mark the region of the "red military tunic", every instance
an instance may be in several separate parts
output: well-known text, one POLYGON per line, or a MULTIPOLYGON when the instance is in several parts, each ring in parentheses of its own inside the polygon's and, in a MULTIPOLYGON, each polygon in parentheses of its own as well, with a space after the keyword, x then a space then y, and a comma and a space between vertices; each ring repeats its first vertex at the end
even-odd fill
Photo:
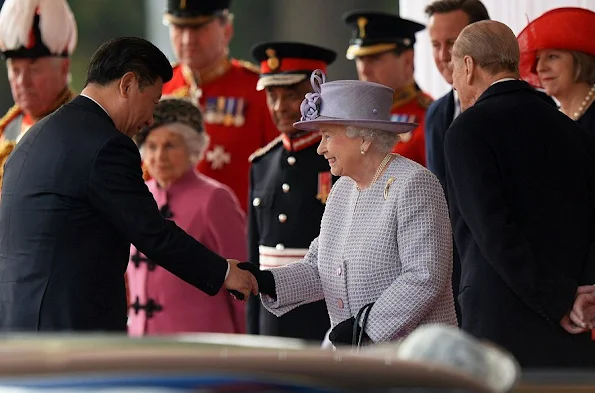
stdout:
POLYGON ((255 150, 266 145, 280 134, 271 120, 266 103, 265 91, 257 91, 258 70, 248 62, 224 59, 209 75, 202 75, 202 84, 198 87, 189 69, 182 65, 175 65, 173 70, 174 74, 172 80, 163 86, 163 95, 172 95, 178 97, 191 97, 198 100, 203 113, 207 133, 210 138, 210 143, 197 167, 200 172, 230 187, 236 195, 245 213, 247 209, 249 174, 249 157, 255 150))
POLYGON ((428 94, 420 90, 417 84, 413 83, 402 90, 395 92, 391 109, 391 121, 419 123, 418 127, 407 133, 401 134, 401 138, 395 147, 394 152, 419 163, 425 167, 426 165, 425 140, 425 111, 434 100, 428 94))

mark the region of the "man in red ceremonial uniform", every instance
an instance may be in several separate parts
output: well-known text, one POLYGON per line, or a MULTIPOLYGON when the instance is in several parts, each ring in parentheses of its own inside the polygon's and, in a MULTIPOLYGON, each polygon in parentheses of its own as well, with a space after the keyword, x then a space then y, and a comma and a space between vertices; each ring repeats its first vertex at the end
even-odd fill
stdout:
POLYGON ((376 82, 387 86, 395 90, 391 112, 393 121, 418 123, 420 125, 412 131, 401 135, 400 140, 393 151, 426 166, 424 126, 425 112, 433 100, 430 96, 419 88, 414 79, 414 53, 415 33, 423 29, 424 25, 387 13, 360 11, 353 11, 344 15, 343 20, 353 31, 352 38, 346 54, 347 59, 355 60, 359 79, 365 81, 376 82))
POLYGON ((248 197, 249 157, 252 152, 265 145, 279 135, 269 116, 264 92, 254 90, 258 79, 258 68, 246 62, 229 57, 228 46, 233 34, 232 14, 229 12, 230 0, 168 0, 168 7, 163 21, 170 26, 170 35, 173 48, 179 63, 174 66, 174 75, 172 80, 164 85, 163 94, 178 97, 190 97, 203 109, 206 130, 211 140, 204 157, 198 164, 198 171, 227 185, 234 191, 240 202, 246 212, 248 197))

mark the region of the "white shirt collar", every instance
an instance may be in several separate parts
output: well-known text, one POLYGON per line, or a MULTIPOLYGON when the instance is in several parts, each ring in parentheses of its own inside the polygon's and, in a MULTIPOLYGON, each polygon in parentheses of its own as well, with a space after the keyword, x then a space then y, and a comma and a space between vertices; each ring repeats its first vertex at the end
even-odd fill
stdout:
POLYGON ((501 79, 500 79, 492 83, 490 86, 492 86, 497 83, 508 81, 510 81, 519 80, 515 78, 503 78, 501 79))
POLYGON ((106 109, 93 98, 85 94, 80 93, 82 94, 79 95, 87 98, 92 101, 96 104, 109 116, 109 114, 106 109))

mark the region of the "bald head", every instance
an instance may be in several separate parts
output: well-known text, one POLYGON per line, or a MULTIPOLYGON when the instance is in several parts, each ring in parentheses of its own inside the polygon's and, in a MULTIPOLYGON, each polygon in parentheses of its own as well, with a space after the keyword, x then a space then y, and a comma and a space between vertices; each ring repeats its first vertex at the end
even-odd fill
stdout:
POLYGON ((473 105, 484 91, 497 81, 506 78, 519 79, 518 68, 520 53, 516 37, 509 27, 499 21, 485 20, 468 25, 460 33, 452 48, 451 63, 453 79, 453 86, 458 92, 462 110, 466 109, 473 105))
POLYGON ((471 57, 477 65, 489 73, 493 75, 505 72, 511 72, 518 73, 518 68, 520 53, 518 42, 515 35, 508 26, 500 22, 492 20, 484 20, 469 25, 463 29, 453 46, 452 53, 453 57, 463 58, 467 56, 471 57))

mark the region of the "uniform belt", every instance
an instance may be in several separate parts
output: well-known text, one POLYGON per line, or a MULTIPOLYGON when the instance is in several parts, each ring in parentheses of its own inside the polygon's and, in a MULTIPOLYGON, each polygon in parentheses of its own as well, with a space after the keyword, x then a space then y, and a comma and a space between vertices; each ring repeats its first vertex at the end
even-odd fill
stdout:
POLYGON ((261 246, 259 248, 259 254, 260 270, 266 270, 272 268, 283 266, 301 259, 307 254, 308 250, 307 248, 288 248, 278 249, 277 247, 261 246))

